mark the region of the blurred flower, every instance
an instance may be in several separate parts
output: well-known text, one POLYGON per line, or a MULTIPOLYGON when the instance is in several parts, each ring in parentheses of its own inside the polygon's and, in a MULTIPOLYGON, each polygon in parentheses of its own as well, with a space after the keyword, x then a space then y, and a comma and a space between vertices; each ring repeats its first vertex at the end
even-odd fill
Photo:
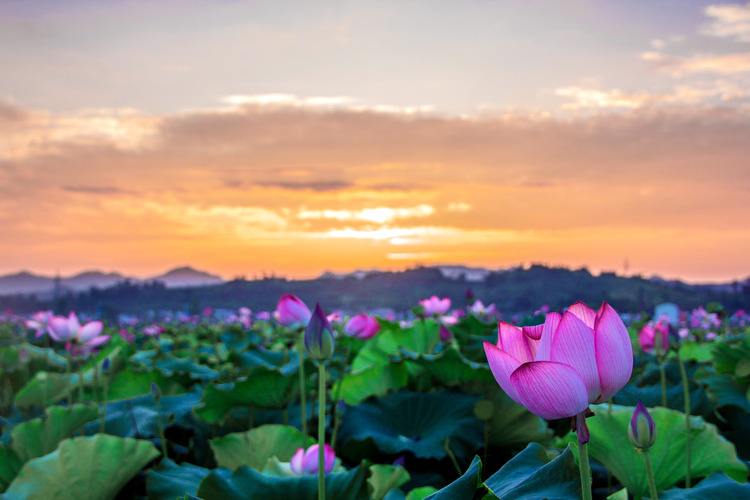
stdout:
POLYGON ((424 314, 429 316, 434 315, 441 315, 446 313, 450 309, 451 305, 451 301, 449 298, 445 298, 441 299, 434 295, 428 299, 424 299, 420 301, 420 304, 424 310, 424 314))
POLYGON ((656 349, 662 353, 666 353, 669 349, 670 340, 669 339, 669 323, 662 318, 655 322, 649 322, 643 326, 638 336, 639 345, 644 352, 652 352, 656 349))
POLYGON ((472 314, 479 316, 490 316, 496 314, 496 308, 494 304, 490 304, 488 307, 484 305, 481 300, 477 300, 471 305, 469 309, 472 314))
MULTIPOLYGON (((314 474, 318 474, 318 452, 319 448, 318 444, 315 444, 306 449, 302 448, 297 449, 290 461, 290 468, 293 473, 299 475, 314 474)), ((324 444, 324 463, 325 473, 330 473, 334 468, 336 457, 333 449, 329 444, 324 444)))
POLYGON ((128 343, 133 343, 135 340, 135 335, 128 330, 129 329, 121 328, 119 331, 119 336, 128 343))
POLYGON ((283 326, 304 325, 310 321, 311 313, 306 304, 300 299, 294 295, 290 294, 284 294, 279 299, 275 313, 276 318, 283 326))
POLYGON ((260 311, 260 312, 256 314, 256 318, 261 321, 268 321, 270 320, 272 316, 270 312, 268 311, 260 311))
POLYGON ((692 328, 712 329, 720 327, 721 321, 716 313, 709 313, 702 307, 698 307, 691 312, 690 317, 690 324, 692 328))
POLYGON ((243 327, 247 329, 252 326, 252 310, 246 307, 240 307, 237 316, 237 320, 243 327))
POLYGON ((49 321, 54 317, 52 311, 40 311, 33 314, 31 318, 25 322, 27 328, 31 329, 35 331, 35 337, 39 338, 45 334, 48 330, 49 321))
POLYGON ((143 328, 143 331, 144 335, 149 336, 157 336, 164 332, 166 330, 161 325, 157 324, 152 324, 143 328))
POLYGON ((362 339, 368 339, 376 335, 380 329, 380 325, 375 317, 364 314, 359 314, 352 317, 345 326, 344 330, 347 335, 356 337, 362 339))
POLYGON ((689 329, 685 328, 680 328, 677 333, 679 338, 682 339, 686 339, 688 338, 690 334, 689 329))
POLYGON ((440 339, 441 341, 446 342, 450 341, 453 337, 453 336, 449 329, 445 326, 441 324, 440 327, 439 331, 440 339))
POLYGON ((66 343, 66 349, 74 356, 88 355, 94 350, 108 341, 110 337, 107 335, 101 335, 103 328, 103 324, 99 321, 94 321, 81 325, 76 314, 71 312, 68 317, 55 316, 50 320, 48 330, 51 337, 57 341, 66 343))
POLYGON ((547 419, 555 419, 577 415, 587 409, 589 403, 605 401, 627 384, 632 372, 633 362, 632 348, 626 327, 615 310, 605 302, 597 312, 580 302, 569 307, 563 314, 547 313, 544 324, 520 328, 503 322, 499 324, 497 345, 485 341, 484 347, 491 371, 501 388, 514 400, 535 414, 547 419))
POLYGON ((655 441, 656 435, 655 422, 645 406, 639 401, 635 409, 628 427, 628 433, 630 440, 634 446, 640 449, 647 449, 651 447, 655 441))
POLYGON ((714 332, 709 332, 704 336, 705 340, 710 341, 712 341, 716 339, 717 338, 717 334, 714 332))
POLYGON ((306 350, 312 359, 321 360, 329 359, 333 354, 335 343, 333 334, 325 314, 319 304, 316 304, 315 309, 305 330, 304 337, 304 343, 306 350))
POLYGON ((343 316, 341 312, 342 311, 335 311, 327 315, 327 319, 330 324, 342 322, 341 321, 343 320, 343 316))

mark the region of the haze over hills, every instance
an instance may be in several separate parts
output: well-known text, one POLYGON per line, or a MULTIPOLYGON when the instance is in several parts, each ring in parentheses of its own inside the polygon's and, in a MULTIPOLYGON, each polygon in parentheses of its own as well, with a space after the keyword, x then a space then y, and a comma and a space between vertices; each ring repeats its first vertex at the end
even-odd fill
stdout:
POLYGON ((221 284, 225 281, 221 277, 186 266, 172 269, 162 274, 144 279, 129 277, 117 272, 104 272, 95 270, 82 272, 68 277, 60 277, 58 282, 56 277, 40 275, 26 271, 0 276, 0 295, 26 294, 45 295, 54 293, 55 287, 59 287, 58 292, 79 292, 88 290, 92 288, 108 288, 124 281, 139 283, 148 282, 161 282, 168 288, 193 287, 221 284))
MULTIPOLYGON (((495 303, 502 312, 529 312, 544 304, 558 309, 580 299, 594 306, 605 299, 621 311, 642 311, 662 302, 674 302, 687 309, 711 302, 720 302, 730 309, 750 308, 750 280, 719 284, 695 284, 636 276, 626 277, 610 273, 592 274, 587 270, 534 265, 499 270, 492 270, 459 266, 421 267, 399 271, 358 271, 346 274, 326 273, 315 279, 291 280, 275 277, 250 280, 240 279, 226 281, 212 274, 186 267, 178 268, 148 280, 121 280, 112 286, 75 290, 82 283, 96 282, 93 272, 62 279, 61 284, 74 284, 53 296, 49 291, 41 293, 18 292, 0 298, 0 309, 11 309, 22 314, 49 307, 63 313, 70 310, 96 312, 104 316, 164 310, 196 312, 205 307, 234 309, 243 306, 258 310, 273 310, 279 296, 285 293, 295 293, 312 306, 318 300, 327 310, 342 309, 350 312, 375 308, 389 308, 400 312, 411 308, 421 299, 434 294, 450 297, 457 306, 466 303, 467 289, 486 303, 495 303)), ((49 285, 50 278, 21 273, 0 278, 5 287, 26 283, 26 290, 49 285)), ((115 273, 103 274, 101 284, 120 276, 115 273)))

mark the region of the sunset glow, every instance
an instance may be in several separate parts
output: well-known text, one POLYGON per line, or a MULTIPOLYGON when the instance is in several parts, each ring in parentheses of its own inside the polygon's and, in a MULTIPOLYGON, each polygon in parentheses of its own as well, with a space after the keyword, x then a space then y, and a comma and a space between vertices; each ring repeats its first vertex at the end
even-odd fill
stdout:
POLYGON ((306 6, 285 21, 276 13, 232 2, 193 2, 114 2, 107 5, 74 0, 65 10, 40 2, 13 2, 0 5, 0 66, 5 68, 0 93, 0 272, 26 270, 64 274, 95 268, 147 276, 184 263, 228 277, 269 273, 300 277, 365 268, 399 269, 416 264, 460 264, 503 267, 535 262, 624 272, 662 275, 696 281, 725 280, 747 276, 750 251, 750 6, 666 2, 651 6, 621 2, 605 5, 573 1, 563 17, 579 35, 564 34, 558 25, 531 24, 539 13, 510 1, 517 10, 477 3, 456 18, 453 32, 437 33, 434 26, 449 27, 453 8, 373 3, 356 12, 306 6), (453 51, 425 62, 418 51, 440 50, 448 37, 453 51), (406 34, 409 20, 427 16, 412 45, 406 34), (604 22, 616 27, 610 38, 599 36, 604 22), (551 50, 544 57, 531 40, 551 50), (196 22, 207 15, 204 30, 196 22))

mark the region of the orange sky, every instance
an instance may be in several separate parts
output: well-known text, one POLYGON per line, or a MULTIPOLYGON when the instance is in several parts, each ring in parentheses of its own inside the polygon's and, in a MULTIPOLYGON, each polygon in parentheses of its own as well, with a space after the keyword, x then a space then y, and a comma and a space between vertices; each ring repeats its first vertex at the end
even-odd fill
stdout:
POLYGON ((376 267, 399 268, 417 263, 459 263, 497 267, 536 262, 619 270, 628 258, 631 271, 700 280, 737 278, 748 274, 750 194, 747 158, 750 123, 743 111, 711 109, 646 110, 571 118, 519 115, 468 117, 295 104, 252 103, 164 115, 99 110, 68 117, 6 104, 0 111, 4 157, 0 169, 0 220, 4 234, 0 244, 0 269, 7 272, 20 269, 67 273, 91 268, 112 269, 143 276, 185 263, 229 276, 271 273, 308 277, 321 271, 376 267))
POLYGON ((628 260, 630 272, 700 281, 742 278, 750 275, 750 4, 713 4, 709 0, 645 2, 580 0, 525 2, 395 2, 209 2, 193 0, 99 2, 97 0, 0 2, 0 253, 0 274, 25 270, 66 274, 97 268, 147 277, 179 265, 191 265, 228 277, 273 273, 297 277, 366 268, 402 268, 418 264, 460 264, 499 267, 538 263, 621 271, 628 260))

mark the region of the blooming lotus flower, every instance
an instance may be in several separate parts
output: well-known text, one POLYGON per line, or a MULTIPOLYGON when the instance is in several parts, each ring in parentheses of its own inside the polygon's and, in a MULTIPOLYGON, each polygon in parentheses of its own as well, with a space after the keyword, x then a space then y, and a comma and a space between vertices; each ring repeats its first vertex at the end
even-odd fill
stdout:
POLYGON ((655 422, 645 406, 639 401, 632 416, 630 424, 628 428, 628 434, 631 442, 636 447, 640 449, 647 449, 652 446, 656 438, 655 422))
POLYGON ((286 294, 281 296, 278 302, 275 314, 276 318, 281 324, 286 326, 299 325, 306 325, 310 320, 312 313, 303 301, 294 295, 290 294, 286 294))
POLYGON ((499 323, 497 345, 485 341, 484 347, 491 371, 501 388, 515 401, 537 415, 547 419, 556 419, 578 415, 585 411, 590 403, 605 401, 627 384, 632 372, 633 360, 632 348, 626 327, 615 310, 605 302, 597 312, 582 303, 575 303, 562 314, 552 312, 546 315, 544 324, 521 328, 504 322, 499 323))
POLYGON ((35 337, 38 338, 44 335, 48 330, 49 322, 54 316, 52 311, 40 311, 33 314, 32 318, 25 322, 26 326, 36 332, 35 337))
POLYGON ((641 349, 645 352, 652 352, 656 349, 663 353, 667 352, 669 349, 669 323, 660 319, 658 322, 650 322, 643 326, 643 327, 639 333, 638 339, 641 349))
POLYGON ((143 328, 143 333, 147 336, 157 336, 164 332, 166 330, 160 325, 156 324, 152 324, 147 326, 143 328))
MULTIPOLYGON (((314 474, 318 474, 318 454, 319 444, 313 444, 306 450, 302 448, 297 449, 290 461, 290 468, 292 472, 298 475, 314 474)), ((330 473, 334 468, 336 457, 333 449, 329 444, 324 444, 324 467, 325 473, 330 473)))
POLYGON ((100 335, 104 326, 101 321, 94 321, 81 325, 76 313, 71 313, 67 318, 58 316, 55 317, 50 320, 48 330, 51 337, 57 341, 66 343, 66 349, 74 355, 87 355, 99 346, 105 343, 110 339, 109 335, 100 335))
POLYGON ((347 335, 356 337, 362 339, 368 339, 377 334, 380 329, 380 325, 375 317, 364 314, 360 314, 352 317, 346 324, 344 330, 347 335))
POLYGON ((451 301, 449 298, 445 298, 441 299, 434 295, 428 299, 424 299, 420 301, 420 305, 421 305, 424 311, 425 315, 431 316, 434 315, 443 315, 450 309, 451 305, 451 301))

